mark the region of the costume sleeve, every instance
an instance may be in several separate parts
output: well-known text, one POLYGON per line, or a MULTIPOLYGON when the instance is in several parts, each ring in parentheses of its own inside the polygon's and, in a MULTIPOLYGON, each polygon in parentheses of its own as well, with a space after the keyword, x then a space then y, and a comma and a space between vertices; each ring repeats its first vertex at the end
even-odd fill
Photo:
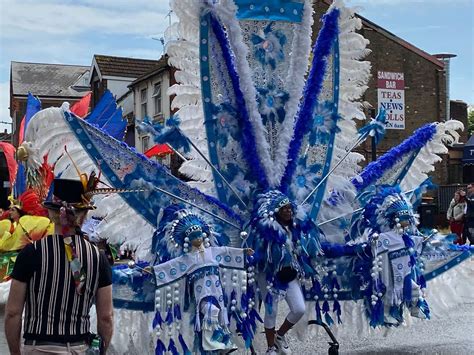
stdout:
POLYGON ((166 285, 179 279, 188 273, 190 269, 194 266, 192 260, 189 256, 185 255, 170 260, 164 263, 153 266, 157 288, 160 288, 166 285))
POLYGON ((100 254, 99 261, 99 275, 98 288, 100 288, 108 286, 112 284, 112 273, 110 265, 108 260, 105 254, 101 252, 98 253, 100 254))
POLYGON ((38 255, 36 255, 35 250, 34 244, 29 244, 21 250, 16 259, 13 270, 11 274, 11 278, 21 282, 28 282, 33 275, 37 268, 37 262, 38 255))
POLYGON ((214 258, 218 261, 220 266, 224 267, 228 267, 239 268, 243 269, 245 265, 244 249, 240 248, 226 247, 214 247, 213 252, 214 258))

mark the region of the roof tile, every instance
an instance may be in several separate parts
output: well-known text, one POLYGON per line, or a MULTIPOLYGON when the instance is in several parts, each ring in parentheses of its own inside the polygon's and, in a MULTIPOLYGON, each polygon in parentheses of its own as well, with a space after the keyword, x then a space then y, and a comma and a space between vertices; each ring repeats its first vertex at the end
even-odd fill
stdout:
POLYGON ((102 76, 115 76, 122 77, 137 78, 151 70, 158 65, 161 61, 157 60, 140 59, 123 57, 117 57, 101 55, 94 55, 95 60, 99 68, 100 72, 102 76))

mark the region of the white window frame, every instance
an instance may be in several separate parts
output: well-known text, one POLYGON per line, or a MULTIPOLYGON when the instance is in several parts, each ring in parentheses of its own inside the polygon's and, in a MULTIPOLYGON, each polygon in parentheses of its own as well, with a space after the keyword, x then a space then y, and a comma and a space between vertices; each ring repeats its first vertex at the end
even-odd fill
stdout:
POLYGON ((161 115, 162 115, 163 109, 162 90, 162 81, 159 81, 153 84, 153 95, 152 95, 154 107, 154 116, 161 115), (159 91, 157 94, 157 88, 159 85, 159 91), (159 106, 159 110, 157 110, 158 105, 159 106))
POLYGON ((142 153, 145 153, 149 148, 150 150, 150 137, 148 136, 143 136, 141 137, 142 153))
POLYGON ((146 117, 148 113, 147 110, 147 95, 148 93, 147 88, 144 88, 140 90, 140 109, 141 117, 142 119, 146 117))

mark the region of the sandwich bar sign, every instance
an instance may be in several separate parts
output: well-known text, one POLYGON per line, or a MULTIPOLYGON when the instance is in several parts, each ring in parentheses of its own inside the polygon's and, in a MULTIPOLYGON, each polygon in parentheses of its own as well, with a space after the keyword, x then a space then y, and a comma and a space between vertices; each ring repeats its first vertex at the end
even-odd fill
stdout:
POLYGON ((387 122, 386 129, 405 129, 405 109, 404 90, 405 86, 404 79, 404 73, 382 71, 378 71, 378 83, 377 87, 378 99, 378 110, 380 111, 381 108, 385 109, 386 113, 387 122))

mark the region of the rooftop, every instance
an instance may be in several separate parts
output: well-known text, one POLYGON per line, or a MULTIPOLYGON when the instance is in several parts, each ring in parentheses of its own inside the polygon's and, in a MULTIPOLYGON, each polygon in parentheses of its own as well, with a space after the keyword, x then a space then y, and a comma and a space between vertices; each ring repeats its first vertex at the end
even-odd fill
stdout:
POLYGON ((57 64, 33 63, 11 61, 11 87, 13 96, 27 96, 28 92, 40 97, 64 97, 79 98, 87 94, 90 89, 88 85, 89 67, 85 66, 57 64))
POLYGON ((163 55, 154 67, 133 81, 128 87, 132 87, 141 82, 159 73, 167 68, 168 68, 168 57, 167 55, 163 55))
POLYGON ((111 76, 119 77, 138 78, 151 70, 161 62, 157 60, 139 59, 135 58, 119 57, 100 55, 94 55, 93 63, 97 64, 98 69, 102 77, 111 76))

